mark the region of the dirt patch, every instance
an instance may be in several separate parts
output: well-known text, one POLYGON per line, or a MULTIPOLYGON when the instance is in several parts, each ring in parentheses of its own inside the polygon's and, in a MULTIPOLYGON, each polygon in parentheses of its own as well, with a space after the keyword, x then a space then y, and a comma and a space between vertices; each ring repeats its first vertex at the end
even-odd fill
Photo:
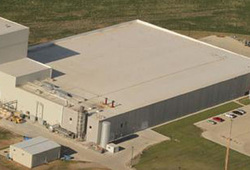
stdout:
POLYGON ((228 37, 230 36, 220 37, 216 36, 212 35, 214 36, 210 36, 200 39, 201 41, 214 45, 222 48, 239 54, 249 57, 250 57, 250 47, 244 45, 245 40, 250 40, 250 37, 247 36, 243 37, 238 36, 234 36, 228 37))
POLYGON ((0 129, 0 149, 3 148, 5 148, 12 144, 17 143, 23 140, 22 136, 15 134, 5 129, 1 128, 0 129))
POLYGON ((71 169, 78 170, 83 169, 100 170, 109 170, 102 166, 95 163, 80 161, 66 161, 56 160, 58 161, 54 161, 48 164, 42 165, 38 167, 32 168, 35 170, 66 170, 71 169))
POLYGON ((11 169, 20 170, 29 170, 29 169, 13 161, 7 159, 6 157, 0 156, 0 169, 3 170, 13 170, 11 169))
POLYGON ((183 30, 174 30, 174 31, 179 33, 182 34, 189 36, 196 39, 199 39, 214 35, 215 36, 220 37, 224 37, 229 36, 227 37, 236 36, 242 39, 250 39, 250 35, 237 34, 227 33, 217 32, 201 31, 193 31, 189 30, 191 31, 183 30))
MULTIPOLYGON (((71 169, 78 170, 82 170, 86 169, 91 170, 110 170, 98 164, 89 162, 77 161, 64 161, 58 160, 56 161, 50 162, 50 163, 33 168, 33 170, 66 170, 71 169)), ((9 160, 2 156, 0 156, 0 169, 3 170, 13 170, 11 169, 20 170, 29 170, 29 168, 27 168, 13 161, 9 160)))

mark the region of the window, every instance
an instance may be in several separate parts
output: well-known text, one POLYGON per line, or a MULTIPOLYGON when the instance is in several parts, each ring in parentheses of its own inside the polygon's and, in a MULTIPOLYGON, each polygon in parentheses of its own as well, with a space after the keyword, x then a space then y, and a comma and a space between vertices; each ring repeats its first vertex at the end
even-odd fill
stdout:
POLYGON ((92 129, 92 126, 89 126, 89 129, 92 129))
POLYGON ((72 118, 68 119, 71 121, 72 121, 72 118))
POLYGON ((120 127, 122 128, 123 127, 123 123, 121 123, 120 127))

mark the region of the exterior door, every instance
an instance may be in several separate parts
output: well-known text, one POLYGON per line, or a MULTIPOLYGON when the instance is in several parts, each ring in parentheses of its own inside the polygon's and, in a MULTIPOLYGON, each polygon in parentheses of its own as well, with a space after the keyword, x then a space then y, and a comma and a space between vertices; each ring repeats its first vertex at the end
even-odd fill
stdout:
POLYGON ((44 106, 41 102, 37 102, 37 105, 36 114, 38 118, 43 118, 43 114, 44 106))

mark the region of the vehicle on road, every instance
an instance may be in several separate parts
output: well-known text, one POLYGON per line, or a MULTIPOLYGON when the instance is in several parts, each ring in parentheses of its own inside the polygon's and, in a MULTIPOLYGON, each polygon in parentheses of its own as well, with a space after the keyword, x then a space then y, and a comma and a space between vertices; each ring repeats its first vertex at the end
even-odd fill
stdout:
POLYGON ((225 116, 231 118, 236 118, 237 116, 230 112, 229 113, 225 113, 225 116))
POLYGON ((243 113, 236 110, 231 112, 235 114, 237 115, 241 115, 239 116, 243 115, 243 113))
POLYGON ((208 121, 207 119, 207 122, 213 125, 217 124, 218 123, 213 120, 209 119, 208 121))
POLYGON ((225 120, 219 117, 213 117, 212 119, 217 122, 223 122, 225 120))

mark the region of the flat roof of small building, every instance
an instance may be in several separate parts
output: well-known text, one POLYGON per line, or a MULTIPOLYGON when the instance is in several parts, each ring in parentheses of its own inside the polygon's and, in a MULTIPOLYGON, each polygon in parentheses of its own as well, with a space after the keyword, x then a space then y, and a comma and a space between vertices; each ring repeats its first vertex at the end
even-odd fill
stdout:
POLYGON ((0 35, 5 34, 12 32, 19 31, 19 30, 28 29, 28 27, 22 25, 6 19, 1 17, 0 18, 0 35))
POLYGON ((15 77, 17 77, 21 76, 26 75, 37 72, 44 70, 50 69, 50 67, 46 65, 33 60, 29 58, 24 58, 22 59, 21 59, 9 62, 2 64, 0 64, 0 71, 15 77))
POLYGON ((21 149, 30 154, 33 155, 40 153, 56 148, 61 147, 60 145, 55 142, 43 137, 39 137, 41 136, 28 140, 12 145, 14 147, 21 149))
POLYGON ((90 101, 101 103, 106 96, 111 100, 115 100, 117 106, 113 109, 109 108, 100 113, 105 118, 136 109, 161 101, 195 90, 242 75, 246 74, 250 72, 250 60, 243 56, 234 53, 199 41, 156 26, 139 20, 128 22, 74 36, 38 46, 30 48, 29 57, 33 59, 49 65, 57 72, 54 83, 70 93, 82 96, 90 101))

